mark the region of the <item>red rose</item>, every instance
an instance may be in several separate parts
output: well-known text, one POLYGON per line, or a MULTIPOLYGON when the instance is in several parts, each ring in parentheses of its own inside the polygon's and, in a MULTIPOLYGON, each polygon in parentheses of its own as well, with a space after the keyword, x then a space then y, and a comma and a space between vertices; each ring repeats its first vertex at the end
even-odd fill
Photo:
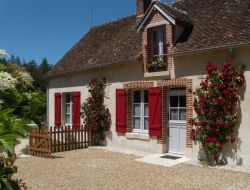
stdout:
POLYGON ((201 119, 198 123, 199 126, 204 126, 205 122, 202 120, 201 119))
POLYGON ((217 137, 213 136, 211 137, 209 137, 209 142, 213 144, 216 144, 217 142, 217 137))
POLYGON ((214 125, 214 121, 213 120, 209 120, 208 124, 209 122, 209 125, 214 125))
POLYGON ((219 127, 224 127, 225 125, 223 122, 219 121, 215 124, 219 127))
POLYGON ((189 118, 189 123, 192 127, 193 126, 195 121, 192 117, 190 120, 189 118))
POLYGON ((234 84, 230 82, 231 83, 228 83, 229 88, 230 87, 233 87, 234 85, 234 84))
POLYGON ((210 73, 218 69, 215 65, 211 63, 207 63, 206 70, 210 73))
POLYGON ((229 90, 223 90, 223 94, 227 95, 231 92, 229 90))
POLYGON ((228 67, 232 66, 232 61, 228 61, 223 64, 223 69, 227 69, 228 67))
POLYGON ((213 97, 215 95, 213 91, 212 93, 211 91, 207 94, 211 97, 213 97))
POLYGON ((224 84, 220 84, 217 86, 221 89, 225 88, 224 84))
POLYGON ((193 128, 190 134, 190 138, 191 140, 195 140, 196 134, 195 128, 194 130, 193 128))
POLYGON ((225 101, 225 99, 221 97, 220 97, 216 99, 217 103, 224 103, 225 101))

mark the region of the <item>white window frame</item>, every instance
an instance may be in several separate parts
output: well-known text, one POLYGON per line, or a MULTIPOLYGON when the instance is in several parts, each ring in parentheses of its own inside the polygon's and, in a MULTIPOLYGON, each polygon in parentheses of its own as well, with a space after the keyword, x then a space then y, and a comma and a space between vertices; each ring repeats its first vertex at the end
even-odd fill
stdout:
MULTIPOLYGON (((169 97, 168 99, 169 99, 168 103, 169 107, 168 105, 169 109, 168 108, 169 117, 169 118, 168 118, 171 123, 186 123, 186 119, 184 120, 170 120, 170 114, 171 112, 170 113, 171 108, 179 110, 178 111, 178 119, 179 117, 179 113, 180 109, 184 109, 186 110, 186 115, 187 113, 186 107, 187 108, 187 106, 185 107, 180 107, 179 103, 180 105, 179 97, 181 96, 185 96, 186 98, 186 92, 183 88, 183 90, 171 90, 168 97, 169 97), (170 105, 170 97, 172 96, 177 96, 178 98, 178 107, 171 107, 170 105)), ((186 116, 187 119, 187 114, 186 116)), ((187 104, 187 100, 186 103, 187 104)))
POLYGON ((66 126, 72 126, 73 110, 73 98, 72 93, 65 93, 64 96, 65 96, 64 101, 64 122, 66 126), (67 118, 67 115, 71 116, 70 117, 70 123, 68 123, 66 122, 67 118), (67 101, 67 95, 70 95, 70 101, 68 104, 67 101), (70 111, 68 114, 67 111, 67 105, 70 105, 70 111))
POLYGON ((135 89, 133 90, 132 91, 132 120, 133 132, 140 133, 145 133, 147 134, 149 130, 147 129, 146 131, 144 128, 144 119, 147 118, 148 120, 148 129, 149 127, 149 114, 148 112, 148 116, 143 115, 145 114, 145 106, 146 104, 148 105, 148 109, 149 109, 149 105, 148 103, 143 103, 145 102, 144 92, 149 90, 147 89, 135 89), (141 101, 140 103, 134 103, 134 92, 136 91, 140 91, 141 101), (135 116, 134 111, 134 105, 136 104, 140 104, 141 111, 141 115, 139 116, 135 116), (135 129, 134 126, 134 118, 140 118, 141 122, 140 123, 140 129, 135 129))

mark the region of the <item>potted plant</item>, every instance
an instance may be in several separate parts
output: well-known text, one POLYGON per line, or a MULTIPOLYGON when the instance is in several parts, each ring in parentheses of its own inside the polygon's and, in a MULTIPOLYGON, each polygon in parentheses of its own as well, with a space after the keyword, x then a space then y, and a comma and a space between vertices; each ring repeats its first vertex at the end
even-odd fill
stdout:
POLYGON ((165 71, 166 69, 166 64, 164 60, 165 59, 163 59, 159 57, 154 57, 156 58, 152 58, 154 59, 150 62, 149 63, 147 66, 147 68, 148 72, 152 72, 165 71))

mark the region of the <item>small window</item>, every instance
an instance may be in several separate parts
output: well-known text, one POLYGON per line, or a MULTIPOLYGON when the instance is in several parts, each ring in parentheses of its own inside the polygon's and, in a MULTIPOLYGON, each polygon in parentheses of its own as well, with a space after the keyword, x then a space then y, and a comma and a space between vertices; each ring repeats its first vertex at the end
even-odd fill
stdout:
POLYGON ((168 119, 173 120, 179 120, 183 121, 186 120, 186 96, 179 96, 175 95, 177 96, 170 96, 170 105, 169 110, 170 114, 169 116, 170 118, 168 119))
POLYGON ((165 34, 165 30, 163 29, 159 29, 157 30, 153 30, 152 34, 153 50, 153 56, 160 56, 160 58, 162 58, 164 54, 164 50, 165 34))
POLYGON ((148 97, 148 90, 136 90, 134 91, 133 92, 133 127, 134 131, 143 132, 147 132, 148 130, 148 120, 149 116, 148 97))
POLYGON ((72 95, 73 94, 65 94, 65 105, 64 103, 65 107, 65 125, 72 125, 72 118, 73 112, 72 114, 73 110, 72 112, 73 108, 72 95))

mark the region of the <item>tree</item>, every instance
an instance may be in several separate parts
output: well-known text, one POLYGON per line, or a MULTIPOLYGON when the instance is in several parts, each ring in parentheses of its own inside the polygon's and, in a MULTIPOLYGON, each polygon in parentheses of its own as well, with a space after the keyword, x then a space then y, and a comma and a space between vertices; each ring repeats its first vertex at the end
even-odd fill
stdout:
POLYGON ((52 67, 52 65, 48 64, 48 62, 46 58, 43 58, 42 61, 38 67, 39 79, 38 85, 41 90, 41 91, 46 92, 46 83, 45 76, 52 67))

